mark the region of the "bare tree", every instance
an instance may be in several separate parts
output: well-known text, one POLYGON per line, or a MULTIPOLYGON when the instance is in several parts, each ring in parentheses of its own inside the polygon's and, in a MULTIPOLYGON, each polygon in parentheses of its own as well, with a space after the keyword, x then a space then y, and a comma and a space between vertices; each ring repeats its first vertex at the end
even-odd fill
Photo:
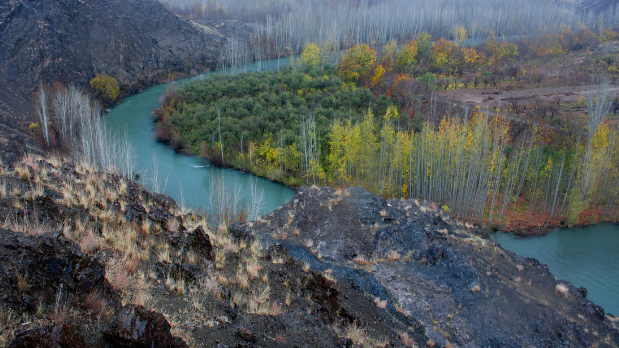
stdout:
POLYGON ((50 121, 48 113, 48 94, 45 87, 41 84, 37 95, 36 110, 37 115, 40 123, 43 136, 47 146, 51 145, 50 144, 49 137, 49 123, 50 121))
POLYGON ((589 139, 591 139, 597 130, 599 125, 603 123, 611 109, 612 105, 612 101, 609 94, 609 78, 605 75, 597 75, 592 77, 592 81, 587 98, 588 121, 589 129, 589 139))

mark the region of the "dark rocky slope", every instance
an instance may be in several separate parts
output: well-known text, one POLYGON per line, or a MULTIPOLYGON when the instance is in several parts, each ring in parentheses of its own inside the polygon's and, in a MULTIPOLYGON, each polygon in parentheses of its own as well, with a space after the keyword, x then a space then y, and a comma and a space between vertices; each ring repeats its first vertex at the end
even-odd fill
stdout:
POLYGON ((214 30, 179 17, 166 10, 157 0, 34 0, 30 1, 8 0, 0 3, 0 39, 3 43, 0 49, 0 64, 6 73, 29 92, 40 82, 83 83, 87 82, 98 73, 105 73, 118 79, 122 86, 152 79, 155 74, 164 70, 186 70, 190 64, 197 67, 213 67, 225 38, 214 30))
POLYGON ((310 263, 313 269, 319 271, 331 270, 341 287, 352 286, 342 292, 354 290, 374 299, 382 308, 381 317, 401 316, 415 322, 415 327, 438 346, 481 347, 579 347, 602 346, 613 347, 619 345, 619 333, 615 326, 616 318, 605 315, 604 310, 586 299, 586 290, 555 279, 546 266, 533 259, 520 257, 500 247, 488 239, 479 238, 470 227, 453 221, 435 207, 422 205, 415 201, 383 200, 361 188, 338 191, 327 189, 301 188, 294 200, 253 226, 254 232, 285 246, 295 258, 310 263))
POLYGON ((13 145, 26 142, 35 145, 23 131, 24 125, 33 120, 32 94, 41 82, 86 85, 96 74, 103 73, 114 77, 120 82, 122 94, 134 93, 145 87, 174 76, 195 74, 215 66, 222 47, 228 37, 249 30, 246 26, 237 22, 222 25, 222 34, 215 28, 179 17, 168 11, 157 0, 0 0, 0 139, 7 142, 0 157, 6 159, 11 155, 27 150, 13 145))
POLYGON ((476 229, 451 220, 434 206, 412 201, 385 201, 358 187, 342 191, 302 187, 292 201, 260 221, 216 226, 203 217, 182 210, 168 197, 151 193, 135 183, 52 157, 45 160, 30 156, 10 166, 0 166, 0 272, 0 340, 12 347, 32 346, 44 342, 56 342, 50 346, 121 346, 160 347, 189 345, 199 347, 424 347, 616 347, 619 343, 618 320, 584 298, 586 291, 554 279, 546 267, 534 260, 521 258, 476 235, 476 229))

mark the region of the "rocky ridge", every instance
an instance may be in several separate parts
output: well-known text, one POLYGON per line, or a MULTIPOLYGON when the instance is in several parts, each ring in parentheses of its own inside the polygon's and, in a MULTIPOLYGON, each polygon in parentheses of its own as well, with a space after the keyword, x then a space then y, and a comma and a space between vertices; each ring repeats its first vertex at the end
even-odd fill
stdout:
POLYGON ((235 21, 228 23, 199 23, 174 15, 156 0, 2 0, 0 6, 0 101, 0 145, 4 145, 0 151, 0 158, 7 160, 15 158, 38 146, 28 135, 27 126, 34 121, 33 93, 41 83, 57 83, 87 86, 90 79, 101 73, 113 76, 119 81, 122 96, 132 94, 152 85, 178 77, 194 75, 215 67, 222 48, 228 38, 251 31, 251 27, 235 21))
POLYGON ((521 258, 482 237, 475 227, 454 221, 434 205, 412 200, 384 200, 359 187, 342 190, 301 187, 292 201, 259 221, 223 225, 179 208, 169 197, 150 193, 136 183, 52 156, 45 159, 29 156, 9 166, 0 165, 0 214, 6 217, 0 224, 0 338, 10 347, 32 346, 40 342, 56 342, 49 346, 121 346, 162 347, 174 346, 243 347, 419 347, 423 346, 442 347, 611 347, 619 345, 617 319, 586 299, 586 290, 555 279, 545 266, 533 259, 521 258))

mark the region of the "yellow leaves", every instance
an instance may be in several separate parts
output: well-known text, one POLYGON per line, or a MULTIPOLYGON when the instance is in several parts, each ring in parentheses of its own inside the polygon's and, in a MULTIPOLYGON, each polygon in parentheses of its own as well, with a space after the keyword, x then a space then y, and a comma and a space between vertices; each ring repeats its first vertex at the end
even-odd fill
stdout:
POLYGON ((102 74, 99 74, 94 78, 90 81, 90 85, 93 90, 98 97, 103 99, 107 101, 112 101, 118 98, 119 94, 119 86, 118 81, 114 78, 110 76, 102 74))
POLYGON ((501 65, 514 60, 519 54, 517 45, 510 43, 504 41, 499 43, 499 42, 493 40, 489 40, 486 44, 486 48, 490 55, 490 62, 496 65, 501 65))
POLYGON ((275 148, 271 146, 272 139, 269 137, 259 146, 258 150, 258 154, 260 158, 264 160, 268 164, 272 165, 277 163, 279 156, 279 152, 278 148, 275 148))
POLYGON ((322 63, 321 58, 321 52, 320 47, 316 44, 312 43, 308 43, 305 47, 301 55, 301 60, 304 66, 318 67, 322 63))
POLYGON ((472 47, 468 48, 463 48, 464 59, 464 63, 470 68, 474 68, 479 69, 487 66, 488 60, 484 53, 478 53, 476 49, 472 47))
POLYGON ((372 67, 376 61, 376 51, 366 44, 362 44, 360 45, 356 45, 347 51, 340 64, 340 69, 339 73, 343 80, 354 81, 358 80, 366 74, 372 67))
POLYGON ((405 69, 409 67, 418 63, 417 61, 418 47, 416 41, 411 41, 402 49, 397 58, 397 64, 401 69, 405 69))
POLYGON ((386 70, 383 66, 379 64, 375 70, 375 74, 371 82, 372 87, 373 86, 379 86, 383 85, 385 78, 385 74, 386 70))
POLYGON ((458 45, 450 41, 441 38, 439 41, 435 42, 432 51, 432 66, 437 69, 441 69, 449 63, 450 59, 453 55, 454 50, 458 47, 458 45))
POLYGON ((592 145, 593 149, 596 153, 600 153, 605 151, 609 144, 609 140, 608 136, 610 132, 610 127, 607 123, 599 126, 592 139, 592 145))
POLYGON ((466 29, 462 26, 456 26, 454 29, 454 41, 462 43, 467 37, 466 29))

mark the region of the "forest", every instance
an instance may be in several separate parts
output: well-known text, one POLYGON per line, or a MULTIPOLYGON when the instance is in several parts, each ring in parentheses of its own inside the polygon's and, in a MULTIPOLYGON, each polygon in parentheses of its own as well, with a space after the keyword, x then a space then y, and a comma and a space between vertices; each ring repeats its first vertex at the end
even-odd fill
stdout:
POLYGON ((306 0, 299 1, 285 0, 160 0, 167 8, 180 15, 199 20, 226 20, 238 20, 253 25, 254 31, 248 40, 232 38, 222 52, 221 68, 233 68, 238 64, 268 58, 300 53, 306 44, 312 42, 336 51, 364 43, 382 46, 394 40, 406 42, 426 31, 435 38, 444 38, 450 40, 463 40, 461 32, 466 32, 469 43, 479 43, 490 37, 502 38, 535 37, 550 33, 557 33, 569 28, 588 28, 595 31, 610 27, 619 22, 619 5, 612 5, 603 11, 587 11, 551 1, 454 0, 436 1, 412 0, 358 0, 352 1, 306 0))
POLYGON ((291 66, 276 72, 225 74, 194 82, 179 90, 169 92, 154 113, 158 138, 176 149, 203 156, 216 163, 241 169, 292 186, 311 184, 339 187, 359 185, 385 197, 415 198, 438 203, 454 216, 469 221, 497 224, 504 228, 519 224, 559 224, 578 225, 616 219, 619 194, 619 140, 616 128, 606 118, 619 110, 619 101, 611 85, 617 78, 617 59, 591 53, 617 37, 617 33, 609 29, 597 33, 584 29, 511 42, 490 39, 474 47, 442 38, 434 41, 427 32, 404 44, 393 41, 382 46, 355 45, 344 53, 336 65, 329 64, 333 52, 314 44, 307 44, 291 66), (441 93, 494 88, 513 90, 541 86, 565 85, 588 85, 590 90, 573 103, 558 101, 537 101, 527 104, 512 99, 508 104, 482 108, 457 105, 443 98, 441 93), (547 74, 543 64, 568 55, 596 56, 579 65, 580 73, 547 74))

